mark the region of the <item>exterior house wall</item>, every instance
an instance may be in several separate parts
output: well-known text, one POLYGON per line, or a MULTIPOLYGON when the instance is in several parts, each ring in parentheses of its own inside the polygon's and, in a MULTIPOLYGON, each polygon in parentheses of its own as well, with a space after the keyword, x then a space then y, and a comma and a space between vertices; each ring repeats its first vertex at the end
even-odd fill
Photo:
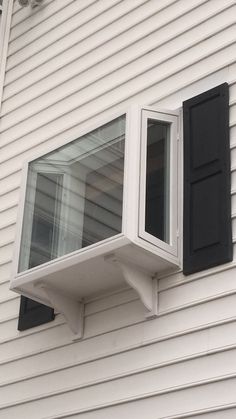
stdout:
POLYGON ((236 268, 235 255, 233 262, 216 268, 186 277, 179 273, 159 279, 159 317, 150 321, 144 321, 144 310, 134 291, 127 289, 89 301, 85 308, 85 331, 83 340, 74 342, 62 316, 58 314, 53 322, 22 332, 17 331, 19 296, 9 290, 9 285, 23 161, 35 152, 44 153, 78 135, 79 130, 85 129, 113 111, 119 111, 129 104, 139 103, 170 109, 180 109, 184 100, 224 82, 228 82, 230 87, 230 134, 232 177, 232 224, 234 248, 236 241, 236 28, 235 22, 236 8, 235 0, 92 0, 44 0, 43 5, 35 9, 21 8, 15 0, 13 8, 0 120, 0 385, 0 419, 84 418, 89 419, 171 418, 231 419, 236 417, 236 268))

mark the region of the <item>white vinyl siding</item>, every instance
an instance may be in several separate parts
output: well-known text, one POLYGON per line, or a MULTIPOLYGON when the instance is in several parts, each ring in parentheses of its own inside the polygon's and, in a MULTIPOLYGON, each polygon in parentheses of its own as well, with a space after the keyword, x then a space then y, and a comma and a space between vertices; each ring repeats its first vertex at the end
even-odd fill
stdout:
POLYGON ((32 417, 36 419, 60 419, 70 417, 74 419, 131 419, 185 418, 204 419, 233 419, 236 415, 235 387, 236 383, 236 259, 230 264, 186 277, 180 273, 159 279, 159 318, 144 322, 144 310, 135 292, 129 289, 91 301, 85 306, 85 332, 83 341, 73 342, 71 333, 61 315, 57 313, 55 321, 23 332, 17 332, 19 296, 9 291, 9 285, 23 162, 34 152, 46 153, 67 140, 76 138, 79 130, 86 129, 113 111, 118 112, 128 105, 136 103, 174 109, 181 107, 182 101, 226 81, 230 87, 230 120, 232 215, 234 254, 236 247, 236 40, 235 22, 236 8, 235 0, 122 0, 64 0, 45 0, 40 8, 20 8, 18 1, 14 2, 0 120, 0 392, 0 419, 32 417))

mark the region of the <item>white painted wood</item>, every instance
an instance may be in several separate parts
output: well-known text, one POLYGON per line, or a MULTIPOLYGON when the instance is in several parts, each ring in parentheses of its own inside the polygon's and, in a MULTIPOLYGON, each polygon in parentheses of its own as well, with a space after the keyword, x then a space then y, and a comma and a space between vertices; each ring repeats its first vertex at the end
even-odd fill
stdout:
POLYGON ((85 3, 78 0, 44 0, 41 10, 21 9, 15 0, 12 18, 7 67, 0 121, 0 384, 0 419, 33 417, 37 419, 75 418, 82 419, 113 418, 184 419, 235 419, 235 369, 236 333, 235 276, 236 246, 234 246, 234 262, 186 277, 181 272, 159 279, 159 318, 144 322, 144 309, 135 292, 126 286, 118 292, 90 300, 85 307, 85 339, 71 343, 72 334, 59 314, 53 322, 22 332, 16 330, 20 298, 9 290, 13 242, 15 236, 23 162, 33 154, 42 154, 78 136, 78 132, 89 130, 112 112, 116 113, 131 104, 143 104, 175 110, 182 106, 182 101, 226 81, 230 86, 230 121, 232 213, 233 240, 236 245, 236 99, 235 0, 203 0, 148 0, 123 1, 91 0, 85 3))
POLYGON ((66 296, 54 289, 47 286, 47 284, 40 284, 39 287, 43 289, 47 296, 50 302, 52 307, 63 314, 67 323, 74 334, 76 339, 80 339, 83 337, 84 321, 84 303, 75 300, 66 296))

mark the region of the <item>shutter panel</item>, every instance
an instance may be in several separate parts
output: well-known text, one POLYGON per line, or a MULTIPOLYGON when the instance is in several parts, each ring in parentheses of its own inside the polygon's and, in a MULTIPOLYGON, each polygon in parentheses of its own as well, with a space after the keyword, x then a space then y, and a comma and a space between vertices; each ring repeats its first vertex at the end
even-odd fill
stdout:
POLYGON ((232 260, 231 206, 230 187, 230 158, 229 135, 229 102, 228 85, 225 83, 188 100, 183 103, 184 133, 184 210, 183 267, 184 274, 194 273, 232 260))
POLYGON ((18 330, 22 331, 48 322, 54 319, 54 310, 51 308, 28 298, 23 296, 21 296, 20 310, 19 315, 18 330))

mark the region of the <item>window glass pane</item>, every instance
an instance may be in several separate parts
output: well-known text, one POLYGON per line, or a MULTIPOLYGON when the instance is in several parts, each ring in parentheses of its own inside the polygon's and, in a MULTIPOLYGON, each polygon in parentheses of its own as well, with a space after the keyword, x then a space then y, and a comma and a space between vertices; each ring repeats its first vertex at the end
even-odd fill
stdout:
POLYGON ((63 175, 59 175, 50 173, 38 173, 37 175, 33 217, 32 230, 30 246, 29 268, 39 265, 48 261, 57 256, 58 236, 58 216, 60 212, 60 206, 62 190, 63 175))
POLYGON ((166 123, 150 119, 148 119, 147 130, 147 156, 146 165, 147 169, 146 178, 146 202, 145 225, 145 230, 150 234, 165 242, 169 243, 169 132, 170 126, 166 123))
POLYGON ((34 267, 55 258, 101 241, 121 233, 123 190, 124 156, 125 122, 125 117, 123 116, 111 122, 39 159, 32 162, 29 167, 21 249, 19 271, 34 267))

